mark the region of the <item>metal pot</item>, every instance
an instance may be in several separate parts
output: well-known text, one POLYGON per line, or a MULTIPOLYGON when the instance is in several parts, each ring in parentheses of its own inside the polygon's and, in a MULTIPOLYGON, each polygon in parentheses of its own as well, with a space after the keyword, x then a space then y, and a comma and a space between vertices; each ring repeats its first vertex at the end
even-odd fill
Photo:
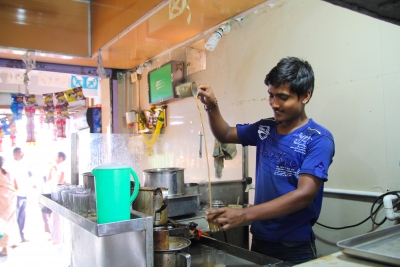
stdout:
POLYGON ((191 265, 191 255, 187 253, 170 251, 166 251, 168 252, 154 252, 154 267, 190 267, 191 265))
POLYGON ((83 176, 83 184, 85 188, 90 188, 91 190, 91 192, 95 192, 95 187, 94 176, 92 172, 87 172, 82 174, 83 176))
POLYGON ((161 226, 165 225, 168 221, 168 189, 166 188, 144 187, 140 187, 138 195, 135 200, 132 204, 132 209, 153 216, 153 226, 161 226))
POLYGON ((144 187, 161 187, 168 188, 168 196, 179 196, 185 194, 184 179, 184 168, 159 168, 155 169, 148 169, 143 171, 144 179, 144 187))
POLYGON ((167 227, 163 226, 161 227, 154 227, 153 230, 153 244, 154 250, 164 250, 164 251, 169 249, 169 230, 167 227))
POLYGON ((198 183, 186 183, 184 184, 185 188, 185 193, 188 194, 193 195, 197 195, 201 194, 199 192, 199 187, 198 183))

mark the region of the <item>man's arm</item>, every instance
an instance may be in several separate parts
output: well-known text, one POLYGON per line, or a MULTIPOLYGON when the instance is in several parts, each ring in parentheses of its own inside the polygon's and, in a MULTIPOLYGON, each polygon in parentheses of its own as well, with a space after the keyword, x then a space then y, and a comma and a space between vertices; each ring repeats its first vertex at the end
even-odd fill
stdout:
POLYGON ((237 132, 236 127, 230 127, 226 121, 223 118, 220 112, 217 101, 211 88, 209 85, 199 85, 198 90, 198 99, 204 104, 208 111, 207 112, 209 119, 209 123, 213 134, 218 141, 222 143, 240 143, 237 132))
POLYGON ((305 174, 300 175, 297 189, 271 201, 243 209, 227 208, 221 208, 206 212, 206 214, 210 214, 215 216, 214 222, 220 224, 224 224, 223 229, 225 230, 256 220, 265 220, 272 219, 288 215, 303 209, 311 205, 323 181, 311 175, 305 174))

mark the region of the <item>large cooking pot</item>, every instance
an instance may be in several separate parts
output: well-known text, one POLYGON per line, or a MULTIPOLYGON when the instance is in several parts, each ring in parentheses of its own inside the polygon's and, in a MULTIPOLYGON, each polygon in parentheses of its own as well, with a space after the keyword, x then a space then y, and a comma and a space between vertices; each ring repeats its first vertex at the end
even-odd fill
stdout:
POLYGON ((184 173, 184 168, 158 168, 154 169, 148 169, 143 171, 144 179, 144 187, 161 187, 168 188, 168 196, 179 196, 185 194, 184 173))

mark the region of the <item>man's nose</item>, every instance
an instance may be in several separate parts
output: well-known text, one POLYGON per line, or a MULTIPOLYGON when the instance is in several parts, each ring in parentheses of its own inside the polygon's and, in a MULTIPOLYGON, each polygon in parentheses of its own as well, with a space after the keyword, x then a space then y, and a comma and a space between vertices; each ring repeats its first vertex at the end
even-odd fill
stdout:
POLYGON ((279 107, 279 102, 278 100, 274 98, 270 98, 269 101, 269 103, 272 108, 276 108, 279 107))

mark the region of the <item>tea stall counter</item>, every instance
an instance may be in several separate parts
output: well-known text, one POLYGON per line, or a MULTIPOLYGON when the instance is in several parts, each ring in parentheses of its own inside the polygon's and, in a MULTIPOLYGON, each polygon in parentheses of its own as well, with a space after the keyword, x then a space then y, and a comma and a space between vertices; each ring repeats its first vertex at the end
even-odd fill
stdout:
POLYGON ((218 250, 223 250, 227 252, 226 257, 226 266, 231 267, 238 266, 254 267, 258 266, 260 267, 265 266, 286 267, 293 266, 293 264, 257 253, 217 240, 213 238, 207 237, 202 236, 199 240, 192 240, 191 244, 187 253, 191 254, 191 267, 203 267, 202 258, 202 254, 201 249, 204 247, 211 247, 218 250))
POLYGON ((71 223, 71 241, 72 245, 71 252, 71 266, 76 267, 96 266, 97 267, 122 266, 131 266, 133 262, 139 266, 153 267, 153 217, 146 214, 131 210, 131 219, 126 221, 118 222, 114 223, 98 224, 94 221, 81 216, 64 207, 51 199, 50 195, 39 195, 39 202, 53 211, 59 214, 71 223))

